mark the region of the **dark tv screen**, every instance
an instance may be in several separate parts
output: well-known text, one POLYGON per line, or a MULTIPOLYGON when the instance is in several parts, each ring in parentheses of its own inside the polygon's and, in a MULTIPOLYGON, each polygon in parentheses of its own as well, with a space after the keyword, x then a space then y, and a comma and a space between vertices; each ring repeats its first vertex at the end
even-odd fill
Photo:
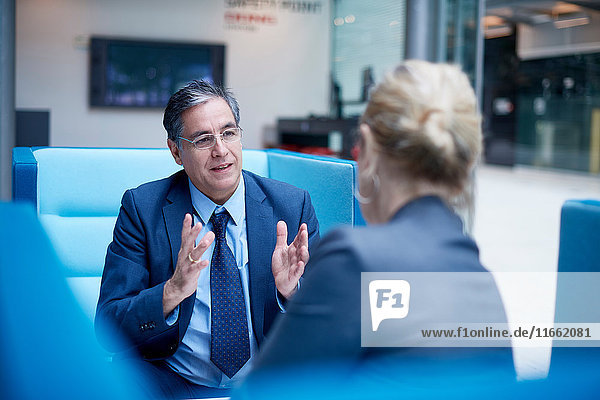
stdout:
POLYGON ((109 107, 147 107, 164 108, 172 94, 193 79, 203 79, 220 84, 224 84, 224 68, 225 46, 216 44, 140 41, 94 37, 90 44, 90 105, 109 107))

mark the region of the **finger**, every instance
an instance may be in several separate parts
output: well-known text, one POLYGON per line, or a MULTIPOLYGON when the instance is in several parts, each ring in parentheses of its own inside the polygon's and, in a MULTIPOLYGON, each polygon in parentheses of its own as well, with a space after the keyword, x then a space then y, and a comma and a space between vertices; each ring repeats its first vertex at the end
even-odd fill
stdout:
POLYGON ((307 246, 303 246, 299 249, 298 254, 299 252, 299 258, 304 264, 308 263, 309 259, 309 253, 308 248, 307 246))
POLYGON ((202 225, 199 221, 196 225, 192 226, 193 219, 190 213, 186 213, 183 224, 182 230, 181 245, 181 249, 185 252, 189 253, 194 246, 197 237, 202 228, 202 225))
POLYGON ((296 274, 295 276, 297 280, 298 279, 301 277, 304 272, 305 266, 306 265, 303 261, 299 261, 297 265, 296 274))
POLYGON ((199 260, 205 252, 213 242, 215 238, 214 232, 208 231, 199 242, 197 246, 193 247, 193 248, 190 252, 191 257, 195 260, 199 260))
POLYGON ((200 261, 192 264, 192 268, 195 269, 196 272, 199 272, 209 266, 209 260, 202 260, 200 261))
POLYGON ((187 257, 191 249, 189 244, 190 240, 189 238, 193 228, 192 225, 192 216, 188 213, 186 213, 182 225, 181 240, 181 244, 179 252, 179 258, 183 257, 187 257))
POLYGON ((280 270, 282 262, 281 259, 281 249, 276 247, 272 255, 271 265, 272 269, 272 272, 275 278, 277 276, 280 270))
POLYGON ((183 243, 183 239, 187 237, 192 227, 191 222, 192 222, 192 218, 190 214, 186 213, 183 220, 181 236, 182 240, 182 245, 183 243))
POLYGON ((296 249, 292 247, 291 246, 288 250, 288 264, 290 267, 291 269, 298 261, 298 255, 296 249))
POLYGON ((281 248, 276 248, 273 254, 272 263, 272 269, 274 274, 278 274, 282 271, 286 269, 288 265, 288 249, 285 247, 279 247, 281 248))
POLYGON ((307 226, 306 224, 302 224, 301 229, 302 230, 301 235, 301 241, 300 245, 308 247, 308 231, 307 226))
POLYGON ((299 248, 303 245, 304 237, 306 237, 306 241, 308 236, 307 231, 307 226, 304 222, 299 228, 298 232, 292 244, 296 247, 299 248))
POLYGON ((182 242, 182 248, 181 250, 183 255, 189 255, 188 258, 192 258, 194 260, 198 260, 200 257, 192 253, 195 247, 196 239, 202 228, 195 226, 191 229, 185 244, 185 246, 182 242))
POLYGON ((285 247, 287 246, 287 226, 285 222, 281 220, 277 224, 277 235, 276 248, 285 247))
POLYGON ((299 263, 294 264, 293 270, 290 273, 295 285, 297 285, 298 281, 304 272, 305 267, 305 263, 301 261, 297 262, 299 263))

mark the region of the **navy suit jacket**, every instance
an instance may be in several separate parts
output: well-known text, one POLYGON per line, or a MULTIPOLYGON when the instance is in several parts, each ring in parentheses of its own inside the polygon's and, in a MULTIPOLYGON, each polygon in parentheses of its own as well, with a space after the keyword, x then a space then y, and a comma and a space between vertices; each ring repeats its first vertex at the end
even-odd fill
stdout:
MULTIPOLYGON (((125 192, 111 242, 107 251, 95 321, 98 338, 108 350, 125 354, 132 349, 146 359, 164 359, 175 352, 188 327, 193 309, 195 294, 187 298, 181 303, 178 321, 170 327, 163 318, 162 299, 164 283, 173 275, 181 243, 181 229, 185 214, 193 212, 187 176, 184 171, 179 171, 170 177, 145 184, 125 192), (114 342, 115 331, 126 339, 125 343, 114 342)), ((319 237, 318 223, 308 192, 285 183, 264 178, 243 170, 245 186, 245 199, 249 261, 249 292, 251 307, 251 316, 255 337, 260 345, 280 311, 276 298, 276 290, 271 268, 271 259, 276 241, 276 223, 283 219, 288 225, 288 244, 292 241, 302 223, 307 223, 309 236, 309 252, 319 237)))
MULTIPOLYGON (((335 392, 344 385, 371 376, 380 384, 391 381, 394 385, 413 380, 420 367, 434 375, 446 359, 451 365, 457 358, 474 357, 485 359, 483 364, 514 378, 511 348, 482 348, 361 347, 361 272, 488 272, 480 263, 477 244, 463 233, 461 220, 437 197, 428 196, 414 200, 401 208, 388 223, 357 228, 343 227, 330 232, 321 242, 311 257, 300 291, 287 303, 285 315, 276 322, 240 394, 249 394, 249 398, 268 398, 268 382, 277 381, 281 388, 298 380, 304 381, 307 391, 333 387, 335 392), (424 367, 423 360, 431 360, 424 367)), ((459 292, 445 303, 452 308, 452 302, 470 305, 470 316, 490 318, 482 321, 506 322, 503 304, 495 284, 490 275, 485 275, 483 283, 459 292)), ((428 310, 418 315, 417 321, 427 322, 428 310)), ((310 398, 306 392, 296 398, 310 398)), ((411 304, 410 312, 414 313, 416 304, 411 304)))

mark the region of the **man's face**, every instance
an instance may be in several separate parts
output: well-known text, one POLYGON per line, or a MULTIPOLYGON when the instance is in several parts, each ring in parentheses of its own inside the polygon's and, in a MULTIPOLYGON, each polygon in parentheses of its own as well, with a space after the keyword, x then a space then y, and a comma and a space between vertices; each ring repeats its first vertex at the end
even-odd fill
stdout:
MULTIPOLYGON (((178 164, 183 166, 186 173, 195 187, 217 204, 222 204, 228 200, 237 188, 240 178, 242 166, 242 148, 241 141, 230 143, 224 143, 221 138, 217 137, 216 143, 212 148, 199 150, 195 149, 193 144, 184 140, 181 141, 181 149, 172 140, 168 139, 168 145, 175 160, 178 164)), ((202 104, 197 105, 186 110, 181 116, 184 127, 182 137, 192 140, 203 134, 218 134, 227 128, 236 127, 235 119, 226 101, 221 98, 214 98, 202 104)))

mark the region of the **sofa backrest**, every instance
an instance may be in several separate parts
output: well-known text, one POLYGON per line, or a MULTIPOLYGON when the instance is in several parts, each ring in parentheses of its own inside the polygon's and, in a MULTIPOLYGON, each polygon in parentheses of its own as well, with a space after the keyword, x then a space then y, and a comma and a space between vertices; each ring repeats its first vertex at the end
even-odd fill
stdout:
MULTIPOLYGON (((13 199, 27 201, 35 205, 41 221, 65 266, 69 283, 88 315, 93 316, 96 304, 106 249, 111 239, 123 192, 146 182, 166 177, 182 168, 174 162, 168 149, 69 148, 42 147, 38 148, 15 148, 13 152, 13 199)), ((356 165, 352 162, 277 150, 243 150, 243 168, 259 175, 284 181, 307 190, 311 196, 320 225, 322 235, 338 224, 359 225, 364 223, 353 196, 355 183, 356 165)))

